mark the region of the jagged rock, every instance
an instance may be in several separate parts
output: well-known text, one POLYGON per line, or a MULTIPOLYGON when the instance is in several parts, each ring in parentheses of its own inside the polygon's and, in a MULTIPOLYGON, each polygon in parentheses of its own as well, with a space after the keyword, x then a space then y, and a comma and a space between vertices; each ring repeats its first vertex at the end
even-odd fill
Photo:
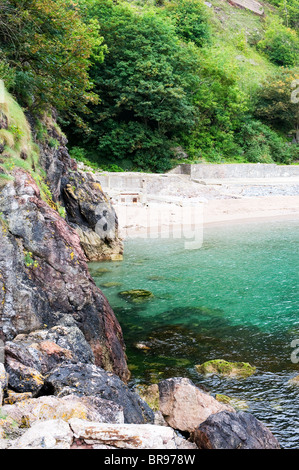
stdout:
POLYGON ((118 221, 116 213, 102 190, 100 184, 96 181, 91 173, 78 172, 73 172, 68 175, 67 184, 65 184, 63 194, 64 202, 67 213, 67 219, 70 225, 75 228, 80 238, 81 245, 89 261, 114 260, 121 260, 123 257, 123 244, 118 235, 118 221))
POLYGON ((223 411, 209 416, 205 422, 201 423, 194 433, 193 437, 194 441, 200 449, 280 449, 279 443, 270 430, 252 415, 249 413, 241 411, 234 413, 223 411))
POLYGON ((212 414, 227 410, 233 412, 235 411, 231 406, 222 404, 208 394, 196 387, 192 381, 186 378, 176 377, 164 380, 158 383, 159 391, 159 396, 160 410, 169 426, 175 429, 182 431, 192 432, 212 414))
POLYGON ((40 391, 44 384, 44 376, 36 369, 32 367, 23 364, 11 357, 8 357, 6 363, 6 367, 9 373, 9 386, 21 393, 26 392, 32 392, 35 396, 40 391))
POLYGON ((83 334, 76 324, 74 318, 66 315, 61 317, 57 325, 50 329, 41 330, 37 330, 28 334, 21 334, 16 336, 13 341, 6 342, 5 348, 6 366, 7 370, 10 375, 9 386, 18 392, 29 392, 38 393, 43 384, 43 378, 51 369, 64 362, 94 362, 94 357, 91 348, 85 339, 83 334), (39 381, 28 380, 29 375, 39 376, 39 381))
POLYGON ((74 437, 80 440, 85 444, 93 446, 104 444, 120 449, 197 449, 196 445, 176 435, 173 429, 169 427, 163 427, 147 424, 129 424, 115 425, 90 422, 74 418, 68 422, 74 434, 74 437))
POLYGON ((24 400, 11 405, 4 405, 1 410, 1 414, 6 416, 13 420, 20 427, 26 425, 26 427, 32 426, 35 421, 43 421, 55 419, 61 419, 68 421, 72 418, 78 418, 91 421, 96 421, 104 423, 116 423, 120 424, 124 422, 122 407, 110 401, 98 397, 90 396, 79 397, 74 395, 70 395, 59 398, 55 396, 45 396, 24 400))
POLYGON ((79 236, 54 209, 41 199, 38 186, 28 173, 18 168, 14 173, 15 181, 10 181, 0 188, 0 208, 2 215, 0 222, 0 316, 1 320, 0 331, 0 340, 11 341, 20 333, 27 334, 32 331, 57 326, 57 312, 71 316, 84 335, 92 350, 96 364, 114 372, 126 381, 129 377, 121 328, 105 296, 96 286, 88 271, 87 261, 80 245, 79 236))
POLYGON ((154 421, 154 413, 147 404, 115 375, 104 370, 94 365, 88 364, 78 363, 76 364, 64 364, 52 371, 45 381, 45 389, 59 397, 71 394, 82 396, 94 396, 109 400, 123 407, 124 419, 126 423, 145 423, 154 421))

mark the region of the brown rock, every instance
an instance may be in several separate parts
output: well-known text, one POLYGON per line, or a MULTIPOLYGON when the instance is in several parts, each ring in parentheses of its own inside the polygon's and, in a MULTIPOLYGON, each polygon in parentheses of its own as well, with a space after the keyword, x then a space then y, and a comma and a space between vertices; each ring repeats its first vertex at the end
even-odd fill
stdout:
POLYGON ((159 383, 159 393, 160 409, 167 423, 173 428, 182 431, 192 432, 212 414, 225 410, 235 412, 231 406, 222 404, 208 394, 202 391, 194 385, 192 381, 186 378, 177 377, 164 380, 159 383))

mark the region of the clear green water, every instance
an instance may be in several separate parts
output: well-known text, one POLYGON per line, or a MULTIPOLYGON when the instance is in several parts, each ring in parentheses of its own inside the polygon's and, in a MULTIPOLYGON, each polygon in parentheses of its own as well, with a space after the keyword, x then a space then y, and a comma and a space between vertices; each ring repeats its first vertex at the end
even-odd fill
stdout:
POLYGON ((184 240, 170 239, 146 239, 128 240, 125 245, 125 256, 123 262, 91 263, 90 270, 96 282, 108 299, 123 329, 127 350, 128 361, 132 374, 132 383, 149 383, 173 376, 184 376, 213 394, 218 393, 237 398, 246 402, 246 409, 267 425, 277 437, 284 448, 299 448, 299 414, 298 405, 299 387, 288 384, 289 379, 299 374, 299 365, 291 362, 291 342, 299 337, 299 225, 298 221, 259 223, 205 228, 203 246, 197 250, 185 250, 184 240), (216 358, 248 362, 257 367, 257 373, 250 378, 239 380, 213 376, 203 377, 196 372, 195 365, 216 358), (156 296, 143 304, 133 304, 119 297, 119 292, 127 289, 148 289, 156 296), (138 349, 135 343, 142 343, 150 349, 138 349), (114 282, 120 285, 103 287, 107 282, 114 282))

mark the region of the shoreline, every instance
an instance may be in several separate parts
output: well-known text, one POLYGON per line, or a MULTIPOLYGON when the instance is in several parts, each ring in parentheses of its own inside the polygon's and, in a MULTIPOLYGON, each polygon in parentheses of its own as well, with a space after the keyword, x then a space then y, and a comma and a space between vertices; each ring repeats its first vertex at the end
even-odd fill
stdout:
POLYGON ((182 198, 182 203, 150 203, 145 206, 118 206, 117 211, 119 219, 119 235, 123 240, 137 238, 167 238, 167 234, 178 237, 182 233, 198 229, 236 224, 263 223, 279 220, 299 220, 299 196, 283 196, 270 196, 239 198, 211 199, 190 204, 182 198))

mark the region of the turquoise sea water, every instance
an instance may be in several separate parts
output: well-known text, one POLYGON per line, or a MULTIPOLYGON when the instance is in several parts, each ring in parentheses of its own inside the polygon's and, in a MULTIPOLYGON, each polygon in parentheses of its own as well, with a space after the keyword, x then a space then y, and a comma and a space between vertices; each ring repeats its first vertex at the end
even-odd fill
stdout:
POLYGON ((125 254, 123 262, 90 263, 90 270, 96 282, 108 299, 122 327, 127 348, 128 362, 132 372, 132 383, 151 383, 167 377, 180 376, 189 377, 193 382, 214 394, 219 393, 242 400, 247 409, 270 428, 284 448, 299 448, 299 411, 298 407, 299 387, 288 383, 289 379, 299 374, 299 364, 291 360, 291 355, 294 350, 290 343, 299 337, 299 220, 238 224, 205 228, 202 246, 195 250, 186 250, 183 239, 142 239, 128 240, 125 244, 125 254), (195 365, 218 358, 234 361, 245 361, 257 367, 257 372, 249 378, 240 380, 223 378, 217 376, 203 377, 196 372, 195 365), (120 297, 118 292, 129 289, 148 289, 154 294, 154 298, 142 304, 133 304, 120 297))

